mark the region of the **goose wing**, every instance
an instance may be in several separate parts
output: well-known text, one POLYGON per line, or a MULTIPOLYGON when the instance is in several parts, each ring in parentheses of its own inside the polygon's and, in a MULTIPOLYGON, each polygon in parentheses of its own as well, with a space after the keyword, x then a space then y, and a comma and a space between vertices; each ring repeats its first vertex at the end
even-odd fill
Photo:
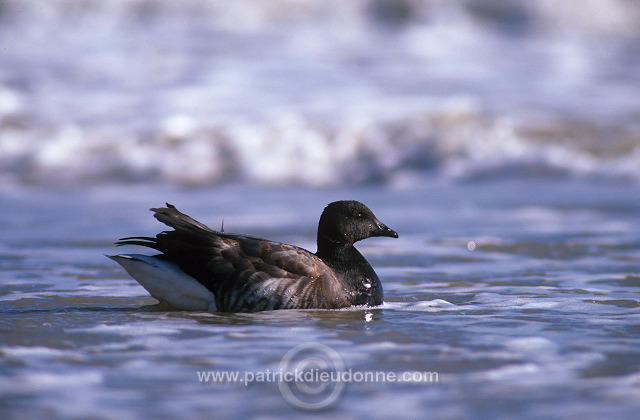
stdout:
POLYGON ((174 229, 160 233, 154 237, 140 237, 124 238, 117 242, 118 245, 140 245, 155 249, 162 253, 155 257, 176 263, 181 270, 201 283, 214 294, 219 311, 249 312, 278 309, 309 308, 337 308, 350 306, 350 302, 337 275, 317 256, 302 248, 255 237, 215 231, 177 210, 174 206, 168 204, 165 208, 151 209, 158 220, 174 229))

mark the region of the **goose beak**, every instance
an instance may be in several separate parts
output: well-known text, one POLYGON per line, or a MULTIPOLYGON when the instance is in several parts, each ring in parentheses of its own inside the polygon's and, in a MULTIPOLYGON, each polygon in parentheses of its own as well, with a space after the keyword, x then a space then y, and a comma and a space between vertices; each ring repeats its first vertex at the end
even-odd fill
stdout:
POLYGON ((379 221, 377 221, 376 226, 377 224, 376 229, 372 232, 372 236, 381 237, 387 237, 398 238, 398 233, 379 221))

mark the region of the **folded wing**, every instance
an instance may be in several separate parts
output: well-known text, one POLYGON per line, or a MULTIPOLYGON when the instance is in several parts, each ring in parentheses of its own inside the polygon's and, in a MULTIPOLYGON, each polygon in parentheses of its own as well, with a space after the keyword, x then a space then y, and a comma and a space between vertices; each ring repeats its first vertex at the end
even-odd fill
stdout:
POLYGON ((117 245, 141 245, 158 250, 161 254, 154 257, 178 264, 181 270, 198 281, 214 294, 218 311, 249 312, 275 309, 318 308, 328 309, 350 306, 336 275, 321 259, 308 251, 298 247, 249 236, 224 233, 215 231, 180 212, 168 203, 166 208, 152 209, 156 218, 175 230, 159 233, 155 238, 143 237, 123 238, 117 245))

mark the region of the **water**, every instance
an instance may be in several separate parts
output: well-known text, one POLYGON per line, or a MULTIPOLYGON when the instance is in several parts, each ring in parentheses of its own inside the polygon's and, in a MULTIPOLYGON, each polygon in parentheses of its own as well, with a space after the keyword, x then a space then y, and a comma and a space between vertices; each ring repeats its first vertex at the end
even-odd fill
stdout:
POLYGON ((640 8, 635 2, 567 0, 563 2, 473 1, 268 1, 5 1, 0 12, 0 418, 280 418, 284 416, 347 418, 634 418, 640 407, 640 114, 639 85, 640 8), (186 313, 161 306, 104 254, 142 250, 114 248, 113 241, 130 235, 153 235, 163 228, 147 210, 168 202, 210 226, 314 248, 316 223, 324 205, 340 198, 366 202, 401 238, 373 238, 358 245, 384 282, 384 306, 334 311, 279 311, 254 314, 186 313), (257 374, 279 371, 289 361, 364 374, 422 373, 432 381, 354 381, 330 387, 292 389, 276 381, 255 381, 257 374), (220 372, 253 375, 252 383, 203 381, 203 375, 220 372), (297 408, 304 396, 326 404, 317 412, 297 408), (293 354, 308 343, 311 354, 293 354))
POLYGON ((295 5, 286 0, 264 2, 168 1, 145 2, 55 0, 46 2, 6 1, 0 11, 0 129, 0 178, 6 183, 70 184, 163 181, 191 185, 234 182, 280 185, 337 186, 346 184, 380 182, 419 186, 425 178, 468 179, 523 173, 638 181, 640 177, 640 101, 636 93, 640 82, 640 7, 634 2, 569 0, 558 6, 555 2, 439 1, 381 0, 347 2, 314 0, 295 5))
POLYGON ((1 242, 2 285, 0 289, 3 417, 38 418, 243 417, 278 418, 284 415, 305 415, 284 400, 276 383, 200 383, 196 372, 276 372, 284 355, 300 343, 321 343, 338 352, 347 370, 391 372, 438 372, 438 383, 347 383, 342 397, 323 412, 337 418, 384 417, 397 414, 421 418, 570 418, 621 418, 633 416, 640 404, 640 354, 635 350, 639 341, 640 232, 638 186, 615 186, 573 182, 555 183, 520 181, 429 186, 408 190, 375 187, 316 190, 300 188, 258 189, 243 186, 189 189, 145 186, 109 187, 54 192, 35 189, 2 193, 1 242), (154 306, 155 301, 104 254, 118 252, 110 243, 123 235, 156 233, 160 227, 146 207, 169 201, 208 224, 218 226, 224 217, 225 229, 262 235, 313 249, 316 220, 324 203, 347 196, 367 202, 377 215, 400 233, 400 239, 376 238, 362 242, 360 248, 380 274, 387 295, 383 307, 340 311, 281 311, 253 314, 190 313, 154 306))

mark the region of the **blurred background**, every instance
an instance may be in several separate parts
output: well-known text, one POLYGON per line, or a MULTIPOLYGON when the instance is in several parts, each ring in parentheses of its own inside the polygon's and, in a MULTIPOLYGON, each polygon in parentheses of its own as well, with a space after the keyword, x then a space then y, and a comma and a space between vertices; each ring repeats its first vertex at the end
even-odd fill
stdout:
POLYGON ((223 184, 286 185, 323 187, 375 184, 409 187, 430 180, 461 180, 513 178, 576 178, 637 183, 640 179, 640 8, 636 0, 578 0, 525 2, 514 0, 272 0, 268 1, 138 0, 5 0, 0 5, 0 182, 7 188, 29 185, 82 186, 115 183, 162 183, 204 186, 223 184))

